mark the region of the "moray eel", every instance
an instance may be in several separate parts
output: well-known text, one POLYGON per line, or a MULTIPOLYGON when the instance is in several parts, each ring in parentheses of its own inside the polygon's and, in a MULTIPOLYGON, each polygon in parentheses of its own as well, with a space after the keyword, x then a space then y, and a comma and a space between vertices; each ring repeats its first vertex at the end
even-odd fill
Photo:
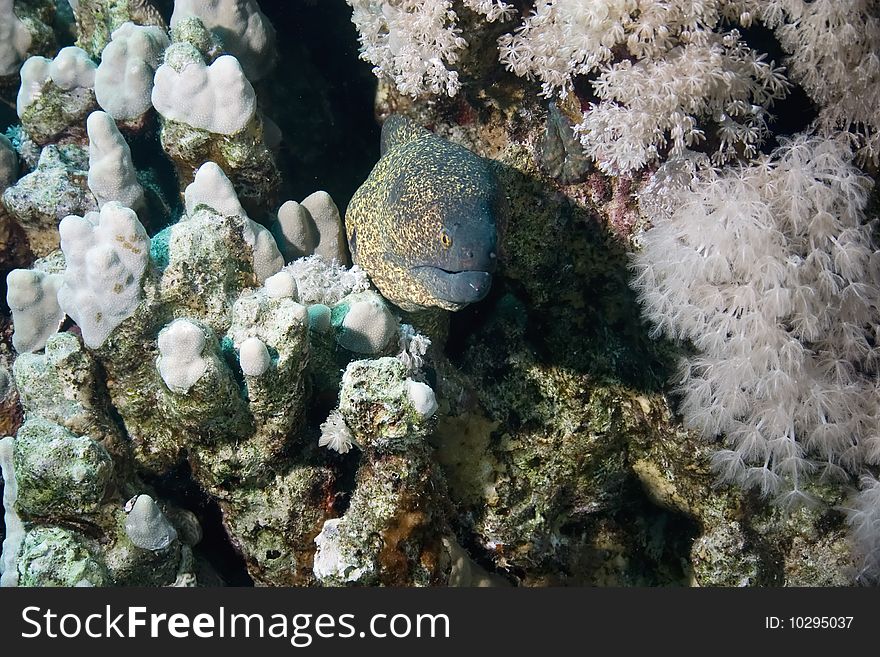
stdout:
POLYGON ((485 297, 489 290, 496 265, 497 234, 495 217, 498 186, 488 161, 422 128, 402 116, 392 115, 383 123, 380 160, 349 203, 345 219, 347 237, 354 262, 363 268, 384 297, 405 311, 415 311, 430 307, 456 311, 485 297))

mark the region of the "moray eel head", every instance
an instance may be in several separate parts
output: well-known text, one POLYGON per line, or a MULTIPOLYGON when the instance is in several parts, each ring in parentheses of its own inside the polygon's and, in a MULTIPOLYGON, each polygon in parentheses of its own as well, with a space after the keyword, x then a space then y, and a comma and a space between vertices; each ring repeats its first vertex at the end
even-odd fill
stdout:
POLYGON ((354 261, 364 268, 380 292, 390 301, 408 312, 433 306, 454 311, 484 298, 488 293, 496 266, 497 233, 495 220, 497 197, 496 181, 488 161, 419 127, 401 116, 391 116, 383 126, 382 157, 350 203, 346 217, 346 229, 354 261))

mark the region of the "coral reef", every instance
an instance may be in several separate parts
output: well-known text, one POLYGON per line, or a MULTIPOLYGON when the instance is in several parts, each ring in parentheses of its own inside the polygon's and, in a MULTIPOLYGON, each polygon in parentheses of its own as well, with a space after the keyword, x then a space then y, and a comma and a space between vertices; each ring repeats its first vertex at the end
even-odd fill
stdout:
MULTIPOLYGON (((586 582, 667 583, 671 580, 703 584, 844 584, 858 577, 869 583, 876 546, 867 529, 871 479, 862 479, 865 492, 847 501, 862 472, 876 472, 872 453, 871 360, 856 356, 855 375, 864 385, 832 382, 824 388, 861 409, 838 446, 854 459, 836 481, 805 475, 796 498, 809 497, 816 506, 787 511, 733 488, 718 488, 711 466, 723 456, 722 437, 706 446, 678 427, 669 409, 692 413, 739 413, 735 398, 697 400, 688 408, 665 382, 672 361, 718 333, 698 328, 687 336, 695 343, 680 346, 645 340, 634 299, 626 294, 631 274, 625 251, 639 251, 663 217, 678 211, 701 260, 729 246, 731 258, 743 241, 739 231, 718 242, 722 204, 732 221, 746 222, 743 188, 723 189, 756 163, 776 170, 778 165, 744 142, 731 149, 742 126, 720 124, 687 146, 687 116, 639 104, 639 120, 629 123, 635 104, 652 101, 644 85, 622 75, 609 87, 611 73, 657 67, 647 86, 685 83, 687 67, 698 66, 697 50, 728 39, 737 56, 756 62, 737 72, 722 61, 706 62, 705 73, 725 77, 749 96, 749 115, 760 121, 742 132, 757 146, 784 138, 770 124, 772 101, 782 99, 799 79, 764 61, 750 28, 760 11, 741 12, 741 3, 661 3, 611 3, 538 3, 519 29, 499 39, 497 50, 476 38, 467 45, 474 57, 500 57, 517 74, 542 80, 549 104, 526 82, 489 76, 462 56, 455 68, 464 96, 447 100, 424 94, 418 99, 396 81, 380 83, 376 109, 381 117, 401 112, 446 137, 498 162, 498 185, 505 193, 498 272, 485 308, 471 315, 480 332, 451 340, 461 354, 450 353, 451 367, 435 361, 443 416, 434 439, 461 516, 489 556, 526 582, 586 582), (581 470, 569 471, 548 465, 571 441, 584 440, 592 423, 582 407, 604 410, 604 398, 622 438, 596 454, 596 470, 610 476, 606 490, 589 464, 593 450, 584 445, 557 461, 561 467, 580 457, 581 470), (584 123, 602 117, 603 107, 620 114, 598 136, 615 135, 604 147, 591 150, 584 123), (699 228, 683 208, 711 189, 718 201, 699 228), (676 573, 669 556, 684 549, 689 571, 676 573), (855 552, 849 550, 844 506, 849 509, 855 552), (649 528, 651 521, 678 528, 679 535, 649 528), (626 167, 615 161, 616 155, 639 158, 626 167), (535 455, 536 447, 556 434, 560 438, 535 455), (682 60, 680 38, 695 46, 682 60), (651 558, 632 559, 636 544, 651 558), (737 36, 722 32, 737 24, 744 28, 737 36), (579 411, 573 416, 559 411, 566 403, 579 411), (662 127, 671 118, 684 121, 676 128, 662 127), (528 525, 542 541, 517 530, 528 525), (608 552, 622 556, 612 568, 608 552), (702 190, 691 197, 681 187, 702 190), (509 520, 511 508, 525 514, 509 520)), ((821 258, 821 246, 807 236, 820 220, 847 231, 826 268, 839 286, 853 285, 870 309, 877 288, 872 237, 876 207, 866 201, 872 183, 854 168, 842 139, 866 155, 864 123, 837 124, 838 135, 821 119, 811 127, 809 117, 794 127, 817 148, 814 173, 798 178, 793 161, 780 166, 791 192, 780 194, 778 216, 795 216, 801 260, 785 262, 807 277, 806 257, 821 258), (859 210, 854 213, 841 202, 810 207, 838 183, 859 210), (853 257, 857 268, 841 279, 837 268, 853 257)), ((641 271, 656 260, 686 279, 692 271, 672 238, 663 248, 640 251, 641 271)), ((771 284, 763 268, 749 279, 733 274, 725 283, 745 296, 771 284)), ((816 55, 836 61, 855 56, 862 47, 861 37, 845 53, 812 36, 816 55)), ((839 319, 847 336, 872 330, 864 312, 846 316, 839 319)), ((700 91, 679 96, 688 103, 740 102, 700 91)), ((835 447, 803 436, 824 462, 835 447)), ((738 306, 722 300, 711 307, 739 318, 738 306)), ((838 13, 870 20, 876 12, 863 7, 838 13)), ((727 367, 761 354, 745 351, 747 339, 727 367)), ((659 290, 647 279, 638 285, 648 301, 659 290)), ((705 131, 712 123, 700 108, 693 125, 705 131)), ((784 432, 767 432, 766 438, 782 450, 784 432)), ((710 375, 736 388, 718 365, 710 375)), ((797 458, 779 462, 779 474, 798 463, 797 458)), ((817 14, 837 12, 830 4, 817 3, 817 14)), ((840 347, 849 339, 836 334, 828 339, 840 347)), ((807 293, 818 284, 810 279, 798 289, 807 293)), ((451 335, 467 326, 452 320, 451 335)), ((819 358, 837 359, 824 348, 819 358)), ((763 472, 763 458, 751 463, 763 472)))
POLYGON ((0 453, 4 514, 0 584, 27 586, 185 586, 236 583, 307 586, 674 585, 707 586, 838 586, 879 581, 876 307, 880 306, 877 245, 877 3, 785 0, 537 0, 347 0, 363 57, 380 77, 374 110, 383 123, 379 157, 342 186, 317 172, 346 170, 363 141, 292 101, 313 94, 315 108, 335 97, 315 83, 323 58, 353 59, 354 38, 318 29, 298 51, 285 44, 294 17, 252 0, 77 0, 66 20, 51 1, 0 2, 0 91, 11 123, 0 143, 0 259, 10 316, 0 316, 0 453), (304 165, 319 151, 330 164, 304 165))

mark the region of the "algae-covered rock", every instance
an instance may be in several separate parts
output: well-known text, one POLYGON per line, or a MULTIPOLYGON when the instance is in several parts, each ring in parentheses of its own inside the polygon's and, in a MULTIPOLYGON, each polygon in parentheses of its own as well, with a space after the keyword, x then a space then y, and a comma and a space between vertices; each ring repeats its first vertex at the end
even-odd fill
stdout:
POLYGON ((422 395, 414 396, 406 368, 397 358, 384 357, 380 359, 356 361, 349 364, 343 376, 339 408, 348 425, 356 435, 362 438, 364 449, 388 451, 404 450, 415 443, 421 444, 432 426, 434 414, 420 404, 422 395))
POLYGON ((700 586, 843 585, 851 581, 854 565, 846 534, 845 515, 837 509, 844 501, 842 493, 829 486, 812 486, 809 491, 825 504, 811 508, 787 509, 771 505, 758 497, 729 487, 719 487, 710 467, 711 446, 674 425, 665 401, 654 398, 645 408, 649 420, 666 426, 659 440, 647 440, 647 436, 638 436, 630 444, 630 460, 633 472, 652 501, 662 507, 691 518, 697 523, 697 532, 689 554, 692 583, 700 586))
POLYGON ((90 211, 97 210, 97 204, 87 185, 88 161, 88 151, 75 143, 60 146, 50 145, 42 149, 36 168, 18 180, 16 184, 6 189, 2 197, 2 203, 8 213, 22 228, 33 252, 38 257, 45 256, 59 247, 58 223, 68 215, 83 215, 90 211))
POLYGON ((77 45, 98 60, 105 46, 110 42, 112 32, 128 22, 138 25, 152 25, 167 29, 165 22, 160 13, 153 3, 145 0, 78 0, 75 4, 74 14, 76 19, 77 35, 77 45))
POLYGON ((19 586, 105 586, 111 583, 104 565, 97 554, 97 545, 78 532, 60 527, 40 527, 27 532, 20 549, 18 558, 19 586))
POLYGON ((350 504, 342 517, 326 521, 315 541, 317 550, 314 561, 314 574, 324 585, 436 585, 448 581, 451 563, 442 539, 449 533, 447 506, 443 500, 444 481, 430 457, 430 448, 425 438, 431 427, 430 419, 434 410, 421 405, 421 391, 412 394, 412 384, 402 363, 393 357, 351 362, 346 369, 340 393, 340 414, 363 452, 350 504))
POLYGON ((332 510, 334 479, 333 471, 324 466, 309 462, 292 465, 284 474, 278 474, 265 486, 231 486, 219 494, 233 541, 242 549, 250 574, 256 581, 271 585, 298 586, 313 584, 312 561, 314 553, 313 539, 332 510))
POLYGON ((108 413, 109 400, 105 399, 95 358, 84 347, 80 339, 73 333, 63 332, 50 337, 42 353, 20 355, 13 365, 13 375, 23 408, 28 414, 57 424, 76 435, 87 435, 99 442, 114 458, 117 466, 124 467, 128 447, 122 437, 120 429, 108 413))
POLYGON ((16 436, 14 459, 16 477, 20 491, 16 502, 20 511, 32 516, 77 516, 95 513, 104 499, 112 480, 113 468, 111 459, 103 447, 86 436, 76 436, 60 426, 41 419, 25 421, 16 436))

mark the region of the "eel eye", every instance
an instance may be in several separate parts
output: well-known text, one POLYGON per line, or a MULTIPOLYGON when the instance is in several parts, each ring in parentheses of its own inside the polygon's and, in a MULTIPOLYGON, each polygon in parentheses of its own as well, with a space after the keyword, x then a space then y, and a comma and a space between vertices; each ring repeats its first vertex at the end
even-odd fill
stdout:
POLYGON ((443 247, 447 249, 451 247, 453 243, 452 238, 447 231, 442 231, 440 237, 441 243, 443 247))

